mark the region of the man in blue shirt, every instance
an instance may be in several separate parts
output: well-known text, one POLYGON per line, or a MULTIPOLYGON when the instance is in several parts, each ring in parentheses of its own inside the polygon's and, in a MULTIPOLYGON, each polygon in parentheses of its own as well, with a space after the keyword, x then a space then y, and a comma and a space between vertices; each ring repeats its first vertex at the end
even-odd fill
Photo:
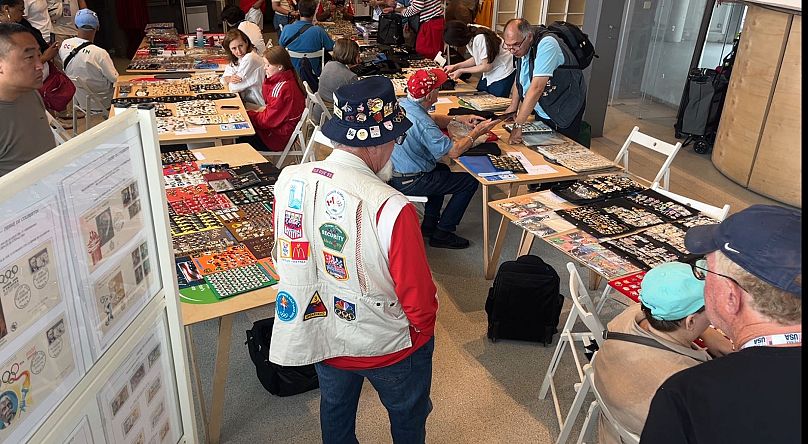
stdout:
MULTIPOLYGON (((317 6, 317 0, 300 0, 298 4, 298 11, 301 19, 285 26, 284 26, 279 38, 279 44, 289 51, 304 53, 318 51, 322 49, 326 51, 331 51, 334 46, 334 41, 330 38, 325 30, 321 27, 312 25, 313 19, 317 6)), ((314 74, 319 77, 322 67, 322 62, 320 57, 315 58, 310 58, 314 74)), ((302 59, 296 58, 292 58, 292 63, 299 73, 302 59)))
MULTIPOLYGON (((473 146, 473 142, 480 136, 487 133, 499 121, 487 120, 472 115, 451 117, 446 115, 430 116, 427 111, 437 101, 439 88, 449 78, 442 69, 417 70, 407 81, 407 97, 399 103, 407 111, 407 117, 414 125, 406 132, 407 136, 401 145, 396 145, 391 159, 394 172, 390 185, 406 195, 427 197, 421 230, 423 235, 429 237, 429 245, 438 248, 463 249, 469 246, 469 240, 457 236, 454 232, 478 186, 476 178, 464 172, 453 172, 444 164, 437 161, 446 155, 455 159, 473 146), (467 136, 454 141, 442 132, 452 120, 456 120, 472 128, 467 136), (442 214, 443 201, 446 194, 452 195, 442 214)), ((369 109, 369 118, 376 118, 382 113, 369 109)))
POLYGON ((503 34, 503 46, 516 57, 521 58, 521 68, 517 75, 517 80, 514 84, 511 95, 512 103, 506 112, 518 111, 509 140, 509 144, 522 143, 521 127, 535 111, 536 119, 546 123, 555 130, 574 140, 578 140, 580 129, 581 120, 586 106, 581 107, 578 115, 568 127, 559 127, 538 103, 548 82, 552 78, 555 70, 565 63, 564 53, 557 40, 549 36, 541 39, 536 44, 537 29, 524 19, 512 19, 507 22, 503 34), (533 68, 531 73, 529 59, 533 44, 537 45, 533 68), (521 84, 522 92, 521 98, 518 91, 517 83, 521 84))

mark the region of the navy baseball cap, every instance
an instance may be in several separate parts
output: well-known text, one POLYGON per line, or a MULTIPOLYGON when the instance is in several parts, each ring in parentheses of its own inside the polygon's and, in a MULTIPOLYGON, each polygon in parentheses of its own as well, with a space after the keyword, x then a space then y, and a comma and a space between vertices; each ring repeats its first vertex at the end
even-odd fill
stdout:
POLYGON ((748 272, 775 287, 801 297, 801 211, 770 205, 754 205, 728 217, 719 224, 692 227, 686 232, 685 245, 690 252, 697 254, 705 254, 715 251, 720 251, 735 263, 748 272))
POLYGON ((413 125, 406 117, 406 111, 399 106, 391 80, 381 76, 373 76, 339 88, 333 93, 333 117, 324 124, 321 132, 334 142, 340 143, 350 147, 365 147, 381 145, 394 140, 409 129, 413 125))

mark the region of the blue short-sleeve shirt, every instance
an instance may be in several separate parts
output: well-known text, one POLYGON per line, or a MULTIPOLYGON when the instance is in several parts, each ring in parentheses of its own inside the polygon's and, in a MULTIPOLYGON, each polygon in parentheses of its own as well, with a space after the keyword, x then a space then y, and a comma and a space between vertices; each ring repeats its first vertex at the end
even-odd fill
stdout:
MULTIPOLYGON (((519 78, 523 91, 527 92, 533 77, 552 77, 554 70, 564 63, 564 54, 556 39, 551 36, 540 39, 538 45, 532 74, 529 71, 529 62, 528 55, 522 56, 519 78)), ((541 117, 549 119, 549 117, 537 102, 534 108, 541 117)))
MULTIPOLYGON (((329 51, 333 50, 334 42, 323 28, 315 25, 308 29, 289 45, 285 44, 305 25, 311 25, 311 21, 299 20, 284 26, 279 39, 279 43, 289 51, 302 52, 313 52, 322 49, 329 51)), ((320 58, 310 59, 312 66, 315 75, 319 76, 321 72, 321 62, 320 58)), ((299 71, 301 58, 292 58, 292 62, 295 69, 299 71)))
POLYGON ((445 134, 441 130, 428 113, 420 104, 407 99, 402 99, 399 104, 407 112, 407 117, 412 123, 411 128, 407 131, 407 135, 402 145, 395 145, 392 156, 393 168, 396 172, 407 174, 432 171, 435 167, 438 160, 449 152, 453 144, 452 140, 445 134))

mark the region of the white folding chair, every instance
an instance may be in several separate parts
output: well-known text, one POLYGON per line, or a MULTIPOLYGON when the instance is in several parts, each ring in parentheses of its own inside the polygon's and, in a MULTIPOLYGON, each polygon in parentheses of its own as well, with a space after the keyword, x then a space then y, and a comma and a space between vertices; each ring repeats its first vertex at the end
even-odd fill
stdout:
POLYGON ((680 141, 673 145, 652 137, 640 132, 639 127, 635 126, 629 135, 615 159, 614 162, 618 164, 622 163, 625 172, 629 172, 629 151, 633 143, 667 156, 660 169, 654 178, 651 182, 655 182, 664 183, 663 188, 668 190, 670 182, 670 169, 672 162, 682 145, 680 141))
MULTIPOLYGON (((653 182, 651 189, 673 200, 698 211, 703 214, 719 221, 723 221, 729 213, 730 205, 726 204, 722 207, 718 207, 677 194, 662 188, 658 182, 653 182)), ((607 300, 613 299, 614 289, 607 284, 600 298, 597 303, 596 310, 599 315, 607 300)))
POLYGON ((567 268, 570 274, 569 285, 572 307, 560 334, 558 342, 549 365, 539 393, 540 399, 545 399, 549 388, 551 393, 560 430, 556 443, 565 443, 568 438, 583 403, 583 398, 574 400, 566 416, 562 416, 559 402, 558 393, 553 377, 558 369, 564 350, 569 345, 580 382, 574 384, 573 389, 579 392, 585 380, 583 365, 579 354, 594 341, 599 346, 603 343, 602 333, 604 328, 602 323, 594 312, 594 305, 577 270, 572 262, 567 262, 567 268), (588 329, 584 332, 572 332, 579 318, 588 329))
POLYGON ((320 71, 321 73, 325 63, 324 58, 325 50, 321 48, 320 50, 311 52, 299 52, 293 51, 286 49, 292 59, 301 59, 304 57, 311 59, 319 57, 321 62, 321 69, 320 71))
POLYGON ((305 161, 304 150, 307 145, 302 130, 307 118, 310 109, 307 106, 303 111, 297 124, 287 144, 282 152, 264 151, 259 151, 259 153, 265 157, 272 157, 279 156, 276 165, 278 168, 282 168, 285 160, 289 154, 302 156, 301 163, 305 161), (292 146, 298 143, 298 150, 291 151, 292 146))
POLYGON ((49 125, 53 133, 55 141, 59 145, 65 142, 73 137, 61 124, 61 123, 48 112, 46 110, 46 114, 48 119, 49 125))
POLYGON ((594 394, 595 399, 590 405, 580 433, 578 437, 577 443, 582 444, 585 439, 592 438, 592 442, 598 442, 597 438, 593 436, 594 427, 601 412, 606 420, 605 425, 610 428, 619 436, 622 443, 629 444, 639 444, 640 437, 626 429, 624 425, 618 421, 603 401, 602 397, 597 388, 594 378, 594 361, 598 358, 596 354, 593 358, 591 363, 584 366, 585 380, 576 397, 584 398, 590 391, 594 394))
POLYGON ((84 113, 85 123, 85 132, 92 126, 90 122, 93 115, 99 115, 106 119, 106 111, 102 110, 104 101, 100 95, 92 91, 84 80, 79 77, 69 77, 76 88, 72 102, 72 113, 73 135, 77 135, 78 128, 77 121, 77 111, 84 113), (93 110, 93 104, 97 104, 100 110, 93 110))
MULTIPOLYGON (((313 103, 313 105, 319 106, 322 111, 322 114, 326 114, 326 120, 331 119, 331 111, 327 108, 318 92, 313 92, 309 85, 306 81, 303 81, 304 86, 307 96, 313 103)), ((310 112, 310 122, 313 115, 310 112)), ((311 122, 314 124, 319 124, 319 122, 311 122)))

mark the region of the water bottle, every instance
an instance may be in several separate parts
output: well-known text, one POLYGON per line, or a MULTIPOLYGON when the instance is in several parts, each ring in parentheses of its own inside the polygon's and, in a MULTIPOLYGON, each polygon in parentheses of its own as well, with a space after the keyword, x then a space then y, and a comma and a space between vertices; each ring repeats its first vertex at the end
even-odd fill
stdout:
POLYGON ((198 46, 204 46, 205 41, 204 40, 203 30, 201 27, 197 27, 199 28, 196 28, 196 42, 198 46))
POLYGON ((366 28, 365 31, 363 33, 363 40, 365 44, 369 44, 369 32, 366 28))

